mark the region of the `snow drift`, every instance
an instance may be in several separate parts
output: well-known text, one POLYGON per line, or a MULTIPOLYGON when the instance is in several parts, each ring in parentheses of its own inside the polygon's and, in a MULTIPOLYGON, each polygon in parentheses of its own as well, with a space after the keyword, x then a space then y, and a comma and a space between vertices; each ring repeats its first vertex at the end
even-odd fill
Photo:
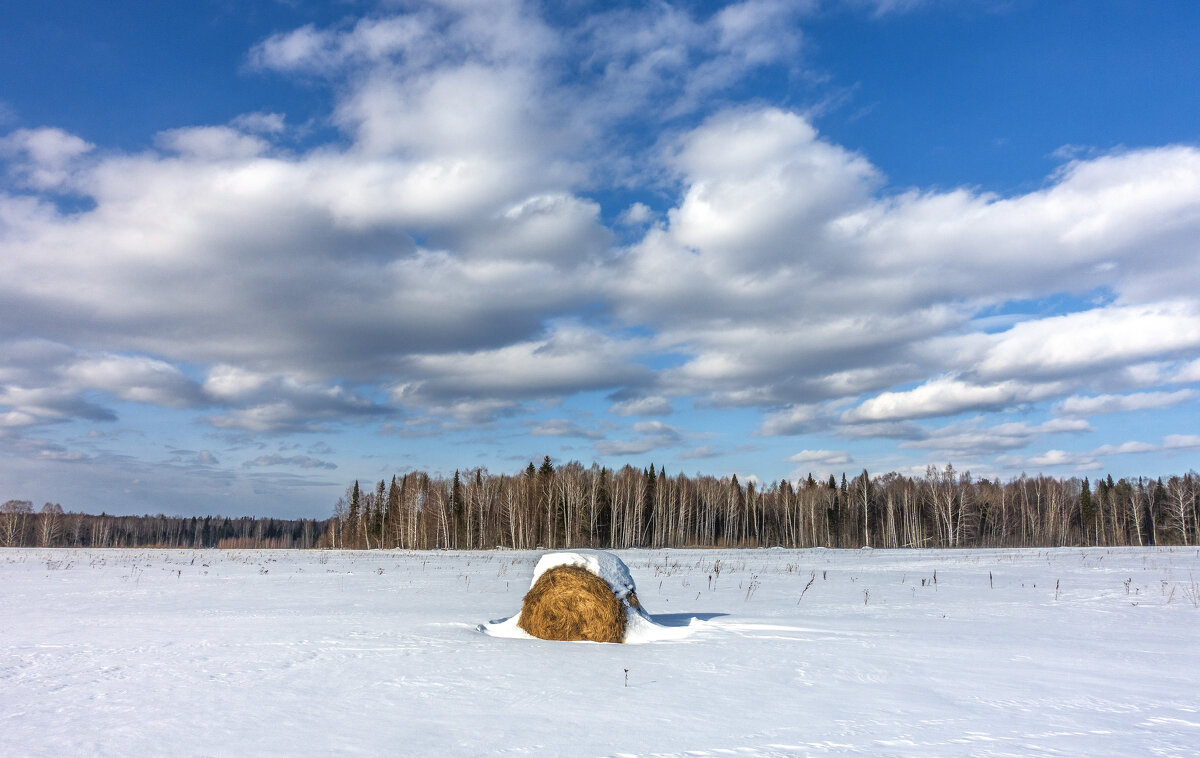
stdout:
POLYGON ((627 566, 614 554, 590 549, 549 553, 542 556, 535 567, 530 589, 523 599, 521 611, 514 617, 480 626, 482 630, 495 636, 524 636, 556 641, 637 642, 681 636, 679 629, 669 629, 658 624, 643 609, 637 597, 635 584, 627 566))

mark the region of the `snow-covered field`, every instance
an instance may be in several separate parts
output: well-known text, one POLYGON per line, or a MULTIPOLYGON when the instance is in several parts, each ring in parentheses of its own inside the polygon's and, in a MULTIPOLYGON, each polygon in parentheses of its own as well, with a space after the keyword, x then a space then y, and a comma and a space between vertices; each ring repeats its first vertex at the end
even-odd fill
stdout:
POLYGON ((1200 754, 1200 550, 1179 548, 933 551, 731 550, 623 551, 644 606, 677 635, 635 646, 489 637, 479 624, 516 614, 539 553, 37 550, 0 550, 0 756, 117 755, 636 755, 1111 756, 1200 754))

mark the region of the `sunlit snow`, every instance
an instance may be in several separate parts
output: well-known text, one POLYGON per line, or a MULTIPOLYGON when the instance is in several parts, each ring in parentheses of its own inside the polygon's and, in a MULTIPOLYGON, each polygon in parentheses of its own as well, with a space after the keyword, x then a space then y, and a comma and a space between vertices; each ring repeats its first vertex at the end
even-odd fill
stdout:
POLYGON ((541 552, 5 550, 0 555, 0 756, 120 755, 870 755, 875 756, 1194 755, 1200 747, 1200 705, 1194 677, 1200 666, 1200 550, 1193 548, 881 551, 785 550, 620 550, 646 611, 674 637, 636 645, 555 642, 481 634, 480 624, 516 614, 541 552))

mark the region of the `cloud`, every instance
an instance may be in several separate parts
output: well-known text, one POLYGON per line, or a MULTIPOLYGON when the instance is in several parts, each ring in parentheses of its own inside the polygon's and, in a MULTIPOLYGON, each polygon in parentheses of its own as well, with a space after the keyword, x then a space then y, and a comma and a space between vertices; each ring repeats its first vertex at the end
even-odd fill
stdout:
POLYGON ((609 408, 609 412, 621 416, 658 416, 669 415, 674 411, 670 400, 664 397, 655 395, 629 399, 616 403, 609 408))
POLYGON ((402 404, 424 407, 449 401, 495 399, 513 401, 562 396, 585 391, 640 385, 649 381, 650 371, 631 361, 634 346, 611 339, 600 332, 562 324, 541 340, 519 343, 493 350, 413 356, 406 363, 406 373, 415 379, 393 389, 393 399, 402 404))
POLYGON ((836 426, 836 432, 838 436, 849 439, 870 439, 923 440, 929 436, 929 431, 910 420, 867 423, 858 423, 836 426))
MULTIPOLYGON (((1068 163, 1042 190, 1006 198, 961 189, 886 195, 881 173, 867 158, 824 139, 804 115, 774 107, 743 106, 712 113, 645 153, 650 170, 679 178, 680 192, 664 221, 613 260, 599 206, 576 191, 614 165, 600 135, 633 112, 617 104, 617 93, 634 108, 684 84, 672 108, 683 109, 761 66, 784 64, 802 50, 791 4, 748 1, 702 19, 670 5, 592 15, 574 29, 555 28, 521 4, 439 7, 275 34, 249 54, 253 66, 286 74, 318 75, 339 83, 333 117, 348 143, 285 156, 273 154, 266 140, 285 128, 283 114, 255 111, 218 125, 167 130, 158 141, 175 155, 105 153, 70 174, 98 207, 70 224, 25 201, 0 200, 7 213, 22 215, 26 242, 3 242, 12 282, 62 280, 52 287, 2 285, 4 319, 19 329, 45 331, 53 313, 67 314, 47 336, 72 344, 101 344, 170 364, 226 365, 329 382, 395 376, 396 398, 428 410, 489 403, 505 413, 527 398, 645 385, 651 377, 616 333, 597 333, 611 359, 604 367, 578 354, 557 362, 542 355, 547 323, 578 317, 585 300, 617 316, 620 323, 652 332, 656 348, 685 356, 681 366, 656 372, 664 390, 708 404, 767 408, 762 432, 775 435, 816 428, 802 409, 827 400, 860 400, 842 422, 868 423, 1038 402, 1083 388, 1045 382, 1186 353, 1197 345, 1191 301, 1134 302, 1017 324, 1001 335, 960 334, 980 305, 1052 291, 1049 281, 1145 294, 1148 271, 1177 270, 1196 220, 1197 150, 1176 146, 1102 155, 1068 163), (583 61, 584 88, 565 75, 572 60, 583 61), (594 379, 568 375, 571 361, 587 366, 594 379), (908 381, 929 384, 924 390, 896 390, 908 381), (486 363, 507 366, 489 378, 486 363), (1158 251, 1146 266, 1144 246, 1158 251)), ((68 165, 88 151, 88 142, 65 132, 23 132, 5 138, 11 149, 68 165)), ((269 412, 257 419, 222 413, 213 418, 258 428, 269 412)), ((631 221, 646 222, 646 205, 633 204, 631 221)), ((458 418, 481 417, 460 407, 458 418)))
POLYGON ((1021 323, 997 337, 975 368, 981 377, 1058 377, 1096 369, 1185 354, 1200 349, 1200 314, 1195 303, 1180 301, 1133 307, 1113 306, 1021 323))
MULTIPOLYGON (((1200 348, 1200 320, 1192 303, 1174 302, 1142 307, 1108 307, 1023 322, 1000 334, 947 338, 944 345, 936 339, 928 343, 929 354, 952 353, 960 373, 938 376, 910 390, 882 392, 841 415, 842 423, 935 417, 975 410, 995 410, 1062 396, 1082 383, 1082 374, 1128 371, 1144 360, 1171 358, 1200 348)), ((1150 403, 1166 402, 1166 393, 1142 393, 1125 402, 1130 409, 1156 407, 1150 403)), ((1089 403, 1078 398, 1064 400, 1061 408, 1089 408, 1089 403)), ((1122 403, 1110 399, 1107 404, 1116 410, 1122 403)), ((1180 396, 1173 403, 1188 399, 1180 396)))
POLYGON ((634 424, 633 431, 638 436, 628 440, 599 441, 595 446, 596 453, 601 456, 614 456, 637 455, 663 448, 673 447, 683 444, 685 435, 680 429, 659 421, 645 421, 634 424))
POLYGON ((36 165, 54 167, 61 166, 92 150, 95 146, 80 138, 57 128, 44 127, 36 129, 19 129, 0 140, 0 154, 9 155, 23 154, 36 165))
POLYGON ((99 354, 86 357, 65 368, 61 374, 67 384, 79 390, 103 390, 122 400, 172 408, 196 407, 204 402, 198 383, 185 376, 179 368, 163 361, 137 356, 99 354))
POLYGON ((19 129, 0 139, 0 157, 8 157, 12 162, 10 169, 22 183, 32 188, 42 190, 56 190, 65 188, 79 158, 94 149, 94 145, 77 136, 52 126, 35 129, 19 129))
POLYGON ((89 456, 84 452, 76 450, 70 450, 51 447, 48 447, 39 451, 38 456, 41 460, 73 463, 85 461, 89 460, 89 456))
POLYGON ((189 450, 174 450, 170 462, 198 466, 210 467, 219 465, 220 461, 208 450, 195 451, 189 450))
POLYGON ((677 441, 670 439, 647 437, 628 440, 599 442, 595 447, 596 454, 600 456, 624 456, 639 455, 666 447, 677 445, 677 441))
POLYGON ((714 116, 680 139, 670 158, 683 178, 682 194, 665 227, 652 229, 626 254, 614 297, 620 314, 631 323, 652 323, 662 339, 692 356, 679 368, 662 372, 663 386, 678 394, 706 397, 711 403, 769 408, 762 432, 773 435, 821 428, 804 410, 827 399, 859 400, 843 422, 931 417, 973 410, 994 410, 1050 400, 1115 378, 1134 364, 1178 358, 1197 348, 1196 304, 1170 276, 1183 270, 1191 286, 1187 234, 1200 233, 1200 150, 1175 146, 1103 155, 1066 165, 1042 190, 1006 198, 964 189, 882 196, 878 171, 862 157, 824 141, 802 116, 769 108, 742 108, 714 116), (1004 302, 1059 294, 1065 280, 1073 293, 1108 288, 1119 300, 1065 315, 1018 315, 1005 333, 988 334, 970 329, 974 315, 1004 302), (918 390, 897 389, 895 385, 916 381, 918 390))
POLYGON ((846 209, 866 202, 870 191, 881 179, 867 160, 819 138, 811 124, 796 114, 774 109, 752 111, 731 111, 711 118, 686 139, 674 160, 678 168, 689 177, 689 186, 678 208, 670 212, 672 236, 687 248, 711 253, 714 259, 726 258, 735 253, 777 259, 794 245, 788 235, 836 217, 846 209))
POLYGON ((1177 370, 1175 374, 1171 377, 1171 381, 1179 383, 1187 383, 1200 382, 1200 359, 1196 359, 1186 363, 1177 370))
POLYGON ((556 35, 537 17, 527 12, 522 3, 509 0, 457 6, 451 3, 431 4, 416 12, 366 18, 339 28, 319 29, 310 24, 291 31, 273 35, 254 47, 248 56, 251 66, 282 72, 327 76, 342 73, 344 69, 393 66, 411 71, 421 71, 436 67, 440 60, 473 58, 493 65, 534 62, 555 52, 560 43, 556 35))
POLYGON ((238 115, 231 121, 231 125, 244 133, 261 134, 276 134, 284 131, 286 127, 286 116, 281 113, 260 111, 238 115))
POLYGON ((582 112, 591 118, 612 119, 644 114, 653 119, 670 120, 695 111, 709 99, 765 66, 784 65, 794 70, 800 58, 802 35, 791 21, 812 4, 767 0, 751 0, 726 6, 706 19, 697 18, 681 7, 665 3, 618 9, 588 17, 573 40, 585 53, 580 71, 584 78, 579 86, 590 93, 582 112))
MULTIPOLYGON (((1092 414, 1177 406, 1195 400, 1194 389, 1161 387, 1200 381, 1200 269, 1194 265, 1200 233, 1200 150, 1190 144, 1076 153, 1035 190, 1001 195, 967 187, 896 190, 869 157, 831 140, 802 112, 742 97, 753 76, 802 76, 807 42, 796 21, 819 4, 750 0, 707 12, 660 3, 588 13, 540 14, 541 5, 503 1, 382 6, 365 18, 281 31, 248 52, 253 75, 287 79, 330 92, 332 139, 279 146, 289 132, 286 114, 260 110, 162 131, 151 148, 124 152, 50 126, 0 136, 7 185, 0 192, 0 417, 7 440, 74 419, 112 421, 124 402, 184 410, 215 428, 274 434, 300 433, 369 421, 382 431, 413 435, 497 423, 584 393, 602 393, 616 417, 663 417, 679 402, 695 409, 748 408, 762 414, 761 436, 826 433, 842 439, 902 439, 907 448, 975 455, 1017 451, 1051 434, 1085 432, 1078 420, 1092 414), (1040 406, 1062 417, 1042 425, 966 421, 931 430, 920 420, 1040 406)), ((599 455, 638 454, 667 446, 709 455, 674 426, 634 424, 623 442, 559 419, 512 422, 538 433, 596 438, 599 455)), ((896 13, 918 3, 881 0, 866 5, 880 13, 896 13)))
POLYGON ((1043 435, 1069 433, 1078 434, 1092 431, 1092 427, 1081 419, 1052 419, 1037 425, 1019 421, 985 426, 983 418, 978 417, 966 422, 928 431, 919 439, 901 442, 898 447, 902 449, 918 449, 936 451, 938 455, 947 458, 959 458, 992 454, 1020 449, 1032 444, 1043 435))
POLYGON ((1030 457, 1003 457, 999 460, 1006 465, 1016 468, 1029 467, 1068 467, 1081 471, 1101 469, 1104 465, 1100 459, 1107 456, 1156 453, 1167 453, 1183 450, 1191 450, 1200 448, 1200 435, 1174 435, 1164 435, 1160 443, 1156 444, 1133 440, 1120 443, 1105 444, 1087 452, 1072 452, 1054 449, 1030 457))
POLYGON ((316 459, 309 456, 298 455, 286 457, 276 454, 262 456, 246 461, 242 464, 244 468, 255 468, 281 466, 287 466, 308 469, 322 469, 333 470, 338 468, 336 464, 316 459))
POLYGON ((1054 396, 1062 388, 1053 384, 1029 384, 1011 380, 994 384, 978 385, 950 376, 943 376, 926 382, 911 390, 882 393, 843 413, 841 419, 842 423, 892 421, 952 415, 966 411, 985 410, 997 410, 1054 396))
POLYGON ((1162 445, 1164 449, 1169 450, 1187 449, 1200 448, 1200 435, 1187 435, 1176 434, 1164 436, 1162 445))
MULTIPOLYGON (((278 370, 357 375, 376 374, 394 364, 395 344, 407 351, 493 346, 540 331, 542 317, 566 306, 579 285, 568 283, 567 270, 523 259, 471 264, 451 254, 413 251, 412 241, 385 229, 346 229, 341 220, 356 228, 368 220, 345 208, 355 193, 326 198, 340 207, 320 209, 329 187, 344 184, 345 174, 319 189, 307 175, 312 166, 254 158, 244 165, 183 166, 149 158, 103 160, 90 176, 97 183, 98 209, 69 224, 53 218, 30 218, 26 237, 3 240, 7 271, 23 273, 0 284, 2 321, 16 333, 31 332, 65 343, 96 342, 160 358, 236 365, 252 361, 278 370)), ((0 196, 0 207, 14 204, 0 196)))
POLYGON ((893 14, 907 13, 933 4, 939 0, 851 0, 851 4, 862 7, 871 11, 874 17, 879 18, 893 14))
POLYGON ((1172 392, 1148 392, 1119 395, 1108 394, 1093 396, 1071 396, 1055 404, 1054 411, 1059 415, 1077 417, 1133 411, 1142 411, 1179 405, 1195 398, 1197 394, 1195 390, 1185 389, 1172 392))
POLYGON ((1107 455, 1154 452, 1192 449, 1200 447, 1200 436, 1175 434, 1164 436, 1160 444, 1154 444, 1137 441, 1130 441, 1118 444, 1107 444, 1094 449, 1093 454, 1098 456, 1107 455))
POLYGON ((294 72, 314 74, 330 74, 347 65, 377 61, 402 52, 421 41, 421 37, 430 33, 430 17, 413 14, 389 18, 362 19, 347 31, 321 30, 310 24, 294 30, 273 35, 254 47, 249 56, 251 65, 283 72, 294 72))
POLYGON ((829 408, 810 405, 803 406, 794 406, 782 411, 771 412, 766 415, 760 431, 765 436, 774 436, 804 434, 820 430, 828 427, 831 419, 829 408))
POLYGON ((1047 467, 1071 467, 1077 470, 1095 470, 1101 468, 1101 464, 1089 454, 1083 453, 1073 453, 1061 450, 1051 450, 1025 459, 1025 464, 1030 466, 1047 467))
POLYGON ((623 225, 634 227, 645 225, 653 218, 653 211, 645 204, 640 202, 636 202, 624 210, 619 217, 617 221, 623 225))
POLYGON ((114 421, 118 417, 113 410, 97 402, 93 396, 97 391, 106 393, 113 399, 177 408, 198 407, 203 401, 198 385, 173 366, 147 358, 103 353, 77 353, 64 346, 46 342, 9 343, 13 362, 6 370, 0 370, 0 409, 7 407, 2 425, 10 427, 29 427, 75 419, 95 421, 114 421))
POLYGON ((0 321, 16 334, 37 333, 70 344, 97 344, 174 363, 219 364, 330 381, 396 376, 403 359, 424 354, 495 349, 538 338, 549 319, 588 308, 590 258, 606 253, 611 235, 599 221, 599 206, 572 191, 591 169, 580 165, 582 133, 563 121, 553 104, 572 95, 547 60, 563 41, 519 3, 433 8, 414 13, 375 17, 327 29, 308 27, 268 38, 250 55, 254 65, 283 72, 319 73, 337 82, 333 119, 346 135, 342 142, 283 155, 267 142, 285 129, 284 114, 253 111, 222 125, 194 125, 165 131, 156 139, 165 154, 106 152, 76 168, 72 162, 89 144, 60 130, 13 133, 4 144, 68 171, 71 186, 95 202, 95 209, 68 221, 48 205, 0 195, 0 217, 13 232, 0 241, 6 272, 21 274, 0 287, 0 321))
POLYGON ((264 433, 288 433, 324 431, 329 423, 363 421, 393 414, 393 409, 342 386, 311 382, 292 376, 259 373, 229 365, 219 365, 212 368, 202 386, 205 395, 228 412, 205 418, 210 425, 223 429, 236 429, 264 433))
POLYGON ((687 451, 676 455, 676 458, 683 460, 697 460, 721 457, 726 454, 725 451, 715 450, 709 445, 702 445, 687 451))
POLYGON ((1153 452, 1159 449, 1159 446, 1137 441, 1129 441, 1119 444, 1105 444, 1095 449, 1091 455, 1108 455, 1153 452))
POLYGON ((78 418, 93 421, 116 421, 116 414, 109 409, 84 399, 78 393, 56 388, 40 387, 28 388, 9 385, 0 388, 0 406, 7 406, 9 410, 5 417, 7 426, 32 426, 78 418))
POLYGON ((530 429, 530 434, 537 436, 554 436, 577 437, 588 439, 602 439, 604 436, 602 432, 582 426, 567 419, 555 418, 535 424, 530 429))
POLYGON ((847 451, 823 450, 804 450, 787 458, 788 461, 799 465, 834 466, 845 466, 855 461, 847 451))
POLYGON ((207 126, 181 128, 164 131, 156 135, 156 143, 160 148, 177 153, 184 158, 206 160, 239 160, 252 159, 266 152, 269 146, 267 142, 256 136, 246 134, 232 128, 223 126, 207 126))

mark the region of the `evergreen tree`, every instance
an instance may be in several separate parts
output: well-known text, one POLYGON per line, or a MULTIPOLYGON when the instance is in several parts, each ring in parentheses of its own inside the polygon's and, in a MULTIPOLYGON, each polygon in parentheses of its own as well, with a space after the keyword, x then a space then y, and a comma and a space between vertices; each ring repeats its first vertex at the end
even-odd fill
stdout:
POLYGON ((384 518, 386 510, 386 481, 381 479, 377 484, 369 522, 369 527, 372 539, 374 539, 376 547, 382 547, 384 518))
POLYGON ((1151 493, 1149 505, 1150 545, 1158 544, 1157 528, 1162 524, 1168 500, 1168 495, 1160 476, 1157 480, 1151 493))
POLYGON ((609 488, 610 474, 606 467, 602 467, 600 473, 596 500, 597 504, 596 527, 596 538, 600 547, 612 547, 612 498, 609 488))
POLYGON ((450 505, 453 521, 455 533, 453 538, 455 547, 461 545, 460 538, 465 536, 465 518, 462 493, 462 488, 459 470, 456 469, 454 475, 452 482, 450 500, 450 505))
POLYGON ((833 474, 830 474, 828 485, 829 495, 828 504, 826 509, 827 527, 829 536, 830 546, 838 546, 839 517, 839 499, 836 479, 833 474))
MULTIPOLYGON (((359 527, 361 515, 361 493, 359 483, 356 479, 351 490, 350 505, 347 517, 347 523, 345 532, 347 537, 345 546, 356 549, 360 547, 360 536, 359 527)), ((228 518, 225 523, 228 524, 228 518)))
POLYGON ((1094 522, 1095 514, 1095 510, 1091 493, 1089 480, 1086 476, 1083 482, 1079 499, 1079 509, 1082 527, 1085 534, 1085 544, 1087 541, 1086 536, 1094 522))
POLYGON ((400 513, 400 493, 401 489, 397 481, 397 477, 393 474, 386 497, 386 504, 383 522, 383 532, 384 546, 390 548, 397 546, 396 532, 400 513))
POLYGON ((550 456, 546 455, 537 473, 539 495, 544 506, 546 525, 546 547, 554 548, 555 544, 555 536, 558 532, 558 510, 554 501, 553 485, 555 469, 551 462, 550 456))
POLYGON ((649 545, 652 537, 656 493, 657 485, 655 470, 652 462, 645 472, 645 482, 643 492, 641 534, 642 544, 649 545))

